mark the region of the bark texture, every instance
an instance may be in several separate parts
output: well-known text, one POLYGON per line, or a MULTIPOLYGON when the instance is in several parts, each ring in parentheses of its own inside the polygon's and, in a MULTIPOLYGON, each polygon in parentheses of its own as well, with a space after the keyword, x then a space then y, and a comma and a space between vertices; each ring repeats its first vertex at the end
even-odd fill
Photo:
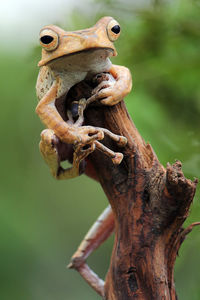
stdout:
POLYGON ((112 107, 89 107, 85 113, 86 119, 86 124, 106 128, 114 133, 122 135, 129 139, 126 148, 119 148, 110 138, 105 138, 105 145, 113 150, 124 154, 124 159, 120 165, 113 165, 112 160, 97 150, 88 157, 88 164, 91 169, 91 176, 97 176, 112 207, 115 219, 115 240, 109 269, 107 274, 105 286, 105 300, 130 300, 134 299, 145 300, 173 300, 177 299, 174 282, 174 265, 178 250, 186 235, 197 223, 184 230, 182 226, 188 214, 195 192, 197 180, 193 181, 185 178, 181 168, 181 162, 177 161, 172 165, 168 164, 165 169, 159 162, 150 144, 146 144, 135 127, 126 109, 124 101, 112 107))
MULTIPOLYGON (((110 149, 124 154, 124 159, 120 165, 114 165, 110 159, 98 150, 94 151, 87 159, 86 174, 100 182, 113 210, 115 221, 115 238, 110 265, 106 278, 105 287, 105 300, 173 300, 177 299, 174 281, 174 267, 177 254, 180 247, 186 236, 197 223, 192 224, 184 230, 182 226, 187 217, 196 190, 197 180, 192 181, 184 177, 180 161, 176 161, 173 165, 167 164, 166 169, 161 165, 150 144, 145 143, 132 121, 123 101, 113 107, 103 106, 89 106, 85 112, 85 125, 91 125, 106 128, 112 132, 126 137, 128 141, 127 147, 121 148, 107 136, 104 140, 104 144, 110 149)), ((68 96, 68 103, 83 97, 89 98, 92 88, 87 83, 83 82, 72 89, 68 96)), ((70 157, 65 150, 65 158, 70 157)))

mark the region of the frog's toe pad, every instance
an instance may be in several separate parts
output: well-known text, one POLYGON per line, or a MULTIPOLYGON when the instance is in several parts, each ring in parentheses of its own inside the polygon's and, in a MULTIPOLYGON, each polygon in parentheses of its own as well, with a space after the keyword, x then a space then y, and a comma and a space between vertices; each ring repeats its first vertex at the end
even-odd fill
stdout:
POLYGON ((115 164, 120 164, 123 159, 123 154, 118 152, 117 152, 114 158, 112 158, 112 162, 115 164))

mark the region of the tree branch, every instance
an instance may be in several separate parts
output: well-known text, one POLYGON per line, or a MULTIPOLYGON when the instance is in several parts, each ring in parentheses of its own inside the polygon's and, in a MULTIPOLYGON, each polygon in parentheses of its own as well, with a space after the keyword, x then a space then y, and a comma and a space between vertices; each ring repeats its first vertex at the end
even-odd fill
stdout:
POLYGON ((182 225, 187 217, 195 192, 197 180, 193 182, 185 178, 181 169, 181 164, 178 160, 172 166, 168 164, 166 169, 160 164, 151 146, 145 143, 132 121, 123 102, 115 106, 107 107, 89 108, 86 113, 86 123, 95 126, 107 128, 114 133, 122 135, 128 139, 128 143, 125 149, 119 147, 107 138, 104 144, 115 151, 123 151, 124 159, 120 165, 116 166, 106 157, 97 151, 89 156, 88 160, 95 170, 101 184, 114 212, 116 228, 114 244, 110 266, 106 279, 105 289, 106 299, 113 300, 150 299, 176 299, 173 274, 175 261, 178 250, 185 236, 196 224, 183 231, 182 225))
MULTIPOLYGON (((150 144, 145 143, 132 121, 123 101, 112 107, 104 106, 89 106, 85 112, 85 124, 105 128, 116 134, 124 136, 129 140, 125 148, 120 147, 107 136, 103 141, 105 146, 116 152, 122 152, 124 157, 120 165, 114 165, 111 160, 101 152, 97 150, 88 156, 85 174, 99 181, 111 205, 115 221, 115 238, 110 265, 106 278, 105 287, 105 300, 130 300, 134 299, 145 300, 155 300, 159 299, 172 300, 177 300, 174 282, 174 266, 177 254, 181 244, 192 228, 200 223, 194 223, 184 230, 182 226, 187 217, 196 190, 197 180, 192 181, 185 178, 182 169, 181 163, 177 160, 173 165, 167 164, 166 170, 160 163, 150 144)), ((79 90, 81 97, 90 90, 89 86, 82 83, 79 90)))

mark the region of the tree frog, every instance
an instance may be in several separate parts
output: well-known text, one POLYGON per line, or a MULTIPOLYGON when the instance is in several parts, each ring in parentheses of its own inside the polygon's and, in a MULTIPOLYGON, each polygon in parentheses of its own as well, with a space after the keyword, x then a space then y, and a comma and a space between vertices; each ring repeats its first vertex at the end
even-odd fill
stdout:
POLYGON ((103 17, 92 27, 87 29, 76 31, 66 31, 54 25, 44 26, 40 32, 40 44, 42 47, 42 57, 38 64, 40 68, 36 86, 37 95, 39 100, 36 111, 42 121, 48 129, 44 130, 41 135, 40 150, 45 160, 51 168, 53 175, 59 179, 64 178, 73 177, 78 175, 78 166, 81 160, 95 149, 94 143, 104 138, 104 133, 103 129, 90 126, 76 126, 65 121, 59 113, 55 104, 57 99, 65 96, 74 85, 85 79, 91 78, 100 73, 106 72, 113 76, 114 80, 111 85, 108 83, 105 87, 99 84, 99 88, 95 88, 96 98, 104 105, 115 105, 125 97, 131 90, 132 84, 130 71, 126 67, 114 65, 110 62, 110 57, 117 55, 113 42, 118 39, 120 32, 120 26, 118 22, 111 17, 103 17), (68 175, 58 176, 58 174, 64 174, 64 170, 58 166, 58 153, 54 144, 56 138, 62 142, 68 144, 79 145, 78 149, 74 155, 74 163, 75 167, 68 171, 68 175), (83 150, 83 145, 90 145, 89 149, 83 150))

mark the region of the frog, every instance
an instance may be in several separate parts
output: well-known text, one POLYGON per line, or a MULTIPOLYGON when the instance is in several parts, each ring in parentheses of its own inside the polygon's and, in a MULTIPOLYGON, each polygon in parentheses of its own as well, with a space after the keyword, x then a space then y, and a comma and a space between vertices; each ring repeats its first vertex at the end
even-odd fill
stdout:
POLYGON ((40 69, 36 85, 36 91, 39 102, 36 108, 36 112, 41 120, 47 128, 41 132, 41 140, 39 145, 41 154, 48 165, 54 177, 58 179, 66 179, 75 177, 80 175, 80 162, 97 148, 112 156, 113 163, 120 163, 124 156, 119 153, 114 153, 98 142, 104 139, 104 135, 107 134, 122 146, 126 144, 127 138, 108 133, 108 130, 87 125, 79 126, 75 123, 65 121, 56 108, 56 100, 67 95, 72 87, 83 80, 92 78, 98 74, 107 73, 114 79, 106 82, 102 82, 94 89, 95 99, 105 106, 111 106, 115 105, 119 102, 131 91, 132 85, 132 80, 130 71, 127 67, 112 64, 110 58, 117 55, 114 43, 120 35, 120 25, 114 18, 106 16, 100 19, 95 25, 90 28, 74 31, 66 31, 55 25, 49 25, 45 26, 41 29, 39 38, 42 49, 42 57, 38 64, 40 69), (57 146, 59 142, 74 146, 73 161, 72 167, 67 169, 61 167, 57 146))

